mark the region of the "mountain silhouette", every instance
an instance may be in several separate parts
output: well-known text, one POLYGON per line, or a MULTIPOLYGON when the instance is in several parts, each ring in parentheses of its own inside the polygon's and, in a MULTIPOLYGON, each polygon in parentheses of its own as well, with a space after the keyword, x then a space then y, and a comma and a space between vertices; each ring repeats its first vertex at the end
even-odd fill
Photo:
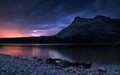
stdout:
POLYGON ((82 18, 78 16, 74 18, 73 22, 67 27, 60 31, 56 36, 56 37, 64 39, 69 40, 76 42, 118 42, 120 37, 120 19, 113 19, 105 16, 99 15, 98 15, 93 18, 82 18))

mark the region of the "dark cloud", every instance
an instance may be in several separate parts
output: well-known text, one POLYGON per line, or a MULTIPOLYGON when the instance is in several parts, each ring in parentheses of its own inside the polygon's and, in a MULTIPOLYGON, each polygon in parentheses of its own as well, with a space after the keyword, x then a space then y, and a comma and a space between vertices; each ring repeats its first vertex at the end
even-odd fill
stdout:
MULTIPOLYGON (((41 30, 45 30, 50 29, 56 27, 60 28, 60 29, 65 27, 74 19, 72 18, 76 16, 87 17, 92 17, 96 15, 104 15, 109 16, 115 18, 120 18, 120 0, 85 0, 0 0, 0 23, 8 22, 13 23, 13 25, 17 24, 17 27, 21 28, 19 29, 30 30, 37 29, 41 30)), ((9 23, 8 25, 5 26, 9 26, 9 23)), ((12 27, 12 24, 11 25, 12 27)))

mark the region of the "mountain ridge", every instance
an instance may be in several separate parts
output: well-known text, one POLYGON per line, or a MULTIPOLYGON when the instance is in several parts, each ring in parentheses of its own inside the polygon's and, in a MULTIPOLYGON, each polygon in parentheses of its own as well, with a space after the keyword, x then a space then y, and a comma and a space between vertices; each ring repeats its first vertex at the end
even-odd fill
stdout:
POLYGON ((93 18, 82 18, 78 17, 78 16, 74 18, 73 22, 67 27, 59 32, 56 36, 56 37, 63 38, 73 35, 77 34, 86 35, 91 34, 89 33, 95 34, 96 32, 106 34, 104 33, 109 34, 114 34, 115 32, 119 32, 120 34, 120 19, 111 19, 111 18, 99 15, 97 16, 96 16, 93 18))

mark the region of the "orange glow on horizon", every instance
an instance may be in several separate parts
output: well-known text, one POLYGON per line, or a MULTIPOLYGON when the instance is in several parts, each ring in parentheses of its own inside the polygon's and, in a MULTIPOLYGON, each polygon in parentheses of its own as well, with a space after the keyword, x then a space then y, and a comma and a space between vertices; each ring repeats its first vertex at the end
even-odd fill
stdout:
POLYGON ((26 36, 22 31, 14 29, 7 29, 5 30, 0 30, 0 38, 8 38, 21 37, 25 37, 26 36))

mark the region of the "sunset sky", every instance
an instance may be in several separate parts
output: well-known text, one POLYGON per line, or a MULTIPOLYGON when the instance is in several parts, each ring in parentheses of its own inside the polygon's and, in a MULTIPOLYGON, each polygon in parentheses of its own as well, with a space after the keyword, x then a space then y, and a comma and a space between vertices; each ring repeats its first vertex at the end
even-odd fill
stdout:
POLYGON ((69 25, 75 16, 86 17, 84 18, 89 18, 93 17, 97 15, 103 15, 108 16, 114 18, 120 18, 120 0, 0 0, 0 38, 13 37, 21 37, 40 36, 46 36, 53 35, 60 31, 62 29, 69 25))

